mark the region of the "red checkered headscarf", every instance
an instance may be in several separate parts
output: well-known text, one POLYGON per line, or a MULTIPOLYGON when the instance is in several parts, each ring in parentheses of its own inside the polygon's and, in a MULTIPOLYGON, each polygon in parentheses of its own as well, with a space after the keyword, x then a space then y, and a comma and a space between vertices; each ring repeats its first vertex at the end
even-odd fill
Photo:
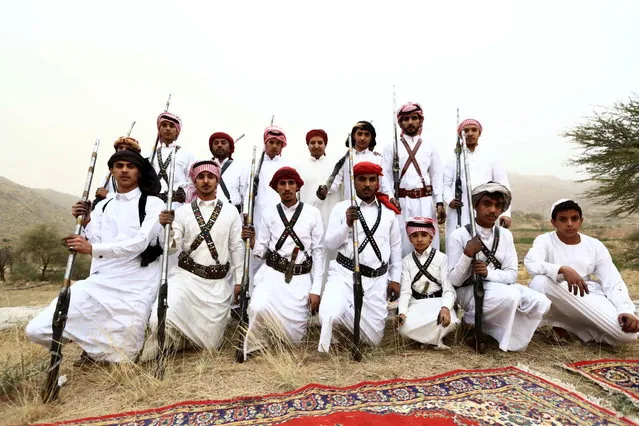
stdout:
POLYGON ((460 123, 457 129, 458 135, 461 136, 462 134, 463 129, 468 126, 473 125, 477 126, 480 136, 482 132, 482 125, 475 119, 466 119, 460 123))
POLYGON ((180 117, 176 114, 171 113, 167 112, 163 112, 158 116, 157 121, 157 127, 159 132, 162 122, 167 121, 174 123, 177 129, 177 132, 178 138, 181 131, 182 123, 180 117))
POLYGON ((436 230, 437 222, 431 218, 425 217, 421 217, 417 216, 408 218, 406 222, 406 231, 409 236, 416 232, 425 231, 434 238, 436 230))
MULTIPOLYGON (((420 104, 416 103, 408 102, 400 108, 397 112, 397 120, 401 128, 401 123, 402 117, 411 115, 416 113, 422 120, 422 124, 424 117, 423 110, 420 104)), ((421 135, 422 129, 422 125, 420 125, 417 135, 421 135)), ((402 135, 404 134, 404 130, 402 128, 402 135)))
POLYGON ((281 141, 283 149, 287 144, 287 139, 283 129, 279 127, 275 126, 268 126, 264 131, 263 137, 265 145, 269 139, 275 139, 281 141))
POLYGON ((201 173, 205 171, 210 172, 216 176, 219 183, 220 175, 220 167, 218 162, 214 160, 206 160, 200 161, 194 163, 191 168, 189 172, 189 178, 191 179, 191 183, 190 183, 184 187, 185 193, 186 195, 185 202, 189 203, 194 200, 197 196, 197 190, 195 184, 197 176, 201 173))

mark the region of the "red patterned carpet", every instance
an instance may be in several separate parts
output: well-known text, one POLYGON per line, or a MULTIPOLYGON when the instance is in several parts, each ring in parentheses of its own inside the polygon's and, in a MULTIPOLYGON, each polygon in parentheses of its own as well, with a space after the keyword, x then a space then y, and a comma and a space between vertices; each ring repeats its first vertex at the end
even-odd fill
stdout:
POLYGON ((337 388, 312 384, 290 393, 238 398, 224 401, 189 401, 156 409, 64 422, 61 424, 88 425, 188 425, 192 424, 271 425, 423 425, 537 424, 592 425, 623 425, 632 424, 628 419, 616 417, 614 413, 590 402, 570 391, 537 376, 514 367, 486 370, 459 370, 428 378, 413 380, 398 379, 381 382, 367 382, 343 388, 337 388))
POLYGON ((632 401, 635 406, 639 407, 639 360, 607 359, 584 361, 563 365, 568 369, 576 372, 595 382, 607 390, 622 393, 632 401))

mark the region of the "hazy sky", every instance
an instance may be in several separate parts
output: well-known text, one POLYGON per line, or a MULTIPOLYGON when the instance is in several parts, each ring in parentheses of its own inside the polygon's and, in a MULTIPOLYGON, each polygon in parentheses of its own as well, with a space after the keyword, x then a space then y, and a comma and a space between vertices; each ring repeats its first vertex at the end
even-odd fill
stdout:
POLYGON ((132 120, 138 121, 133 133, 148 154, 156 137, 155 118, 163 109, 168 93, 172 93, 171 111, 180 115, 184 124, 178 143, 203 158, 208 156, 208 136, 214 131, 225 131, 233 135, 247 134, 237 147, 238 158, 248 158, 253 143, 261 149, 263 129, 275 113, 275 123, 285 128, 290 142, 283 156, 307 155, 304 135, 310 128, 324 128, 329 133, 328 154, 333 158, 344 152, 343 140, 356 120, 374 120, 380 148, 392 140, 392 85, 397 85, 398 105, 409 100, 421 102, 426 114, 423 137, 437 146, 443 159, 451 157, 455 141, 455 108, 460 107, 462 119, 471 116, 480 120, 485 130, 479 144, 499 155, 509 170, 527 174, 549 174, 572 179, 577 173, 563 164, 574 149, 559 133, 589 116, 594 108, 625 99, 638 88, 639 1, 385 1, 294 1, 178 2, 168 1, 50 2, 25 0, 7 3, 0 18, 0 121, 5 154, 0 159, 0 175, 30 187, 45 187, 80 195, 94 138, 102 139, 97 177, 103 178, 114 140, 126 132, 132 120))

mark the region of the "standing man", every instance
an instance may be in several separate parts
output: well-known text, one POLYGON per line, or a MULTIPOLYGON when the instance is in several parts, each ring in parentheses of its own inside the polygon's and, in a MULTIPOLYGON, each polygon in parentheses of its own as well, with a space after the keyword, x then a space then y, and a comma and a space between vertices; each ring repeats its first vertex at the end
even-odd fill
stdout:
MULTIPOLYGON (((160 231, 157 218, 162 208, 162 202, 157 196, 160 187, 158 178, 146 159, 134 151, 125 150, 114 153, 107 163, 116 180, 118 191, 116 195, 99 203, 92 212, 89 205, 81 201, 73 206, 72 213, 75 218, 83 214, 87 237, 74 235, 65 238, 67 247, 79 253, 91 255, 93 259, 91 273, 87 279, 76 282, 72 287, 70 304, 63 336, 64 341, 74 341, 84 350, 79 364, 92 361, 122 362, 135 360, 144 342, 145 329, 158 288, 160 269, 157 258, 144 260, 144 253, 151 242, 155 240, 160 231)), ((55 298, 52 303, 27 325, 26 332, 29 339, 46 347, 50 347, 52 335, 52 320, 57 301, 55 298)))
POLYGON ((246 184, 248 177, 245 170, 231 158, 235 148, 233 139, 229 134, 222 132, 214 132, 209 139, 209 148, 214 157, 220 164, 221 170, 217 197, 226 202, 233 204, 240 213, 242 211, 243 197, 245 196, 246 184))
POLYGON ((628 294, 628 290, 606 247, 599 240, 580 233, 580 228, 583 223, 582 211, 579 205, 572 200, 562 199, 551 205, 551 222, 556 231, 538 235, 524 260, 526 267, 533 278, 529 286, 545 295, 553 302, 546 319, 552 326, 557 340, 571 340, 568 331, 576 334, 583 342, 602 342, 614 346, 636 342, 639 336, 639 320, 635 314, 636 309, 628 294))
POLYGON ((483 281, 485 292, 483 303, 483 331, 498 341, 501 351, 522 351, 526 349, 535 331, 550 307, 551 301, 542 294, 522 285, 516 283, 518 268, 517 255, 511 231, 496 225, 498 218, 511 204, 511 193, 505 186, 492 182, 476 186, 472 194, 473 206, 476 212, 476 237, 470 234, 471 224, 454 230, 448 242, 449 280, 457 289, 457 300, 465 312, 464 319, 466 323, 474 323, 475 309, 472 274, 477 274, 483 281))
MULTIPOLYGON (((419 103, 407 103, 400 108, 397 113, 397 121, 402 131, 400 142, 397 146, 400 172, 399 202, 402 213, 402 227, 407 218, 415 216, 423 216, 435 219, 441 224, 445 222, 446 214, 442 199, 442 169, 438 151, 432 143, 423 144, 421 136, 424 118, 423 111, 419 103)), ((394 144, 388 144, 385 149, 383 155, 383 167, 388 186, 393 187, 393 176, 394 144)), ((404 238, 402 245, 403 256, 407 255, 414 250, 408 238, 404 238)), ((436 227, 436 234, 432 241, 432 247, 439 249, 439 233, 436 227)))
MULTIPOLYGON (((490 181, 498 183, 510 189, 510 185, 507 173, 500 161, 481 150, 477 145, 483 129, 480 123, 474 119, 466 119, 459 124, 457 131, 459 136, 465 135, 468 150, 468 161, 470 169, 471 184, 475 187, 490 181)), ((446 164, 443 175, 443 201, 447 205, 446 236, 447 243, 452 232, 459 226, 464 226, 469 223, 468 206, 464 205, 467 190, 463 159, 461 159, 460 175, 462 187, 462 200, 455 199, 456 163, 454 159, 446 164), (461 220, 458 220, 457 208, 461 208, 461 220)), ((499 217, 499 225, 505 228, 511 227, 511 206, 499 217)))
MULTIPOLYGON (((174 211, 164 211, 159 215, 161 225, 171 224, 170 251, 181 250, 178 263, 169 273, 168 306, 166 320, 167 347, 177 350, 189 343, 201 349, 218 350, 223 342, 223 336, 230 317, 230 306, 234 288, 228 286, 227 277, 231 276, 234 283, 240 283, 242 278, 243 244, 241 238, 241 219, 234 207, 216 196, 220 171, 219 165, 213 159, 194 163, 190 175, 197 192, 196 198, 174 211)), ((147 340, 141 360, 151 360, 157 356, 157 314, 150 317, 151 334, 147 340)), ((156 301, 153 312, 158 311, 156 301)))
POLYGON ((388 196, 379 192, 380 179, 383 175, 381 166, 370 162, 360 162, 354 166, 355 187, 357 207, 351 207, 351 200, 346 200, 336 204, 331 213, 325 241, 328 250, 338 250, 337 258, 330 262, 329 272, 319 312, 321 327, 321 332, 318 352, 329 352, 332 339, 334 326, 345 326, 352 334, 354 325, 353 262, 353 253, 352 228, 354 221, 358 220, 359 261, 364 293, 360 325, 362 340, 373 346, 379 345, 382 339, 387 315, 387 299, 389 294, 399 296, 402 264, 401 249, 401 240, 398 216, 400 212, 390 201, 388 196))
MULTIPOLYGON (((104 181, 105 183, 102 187, 98 187, 96 191, 94 203, 96 204, 100 201, 117 192, 117 184, 115 178, 110 171, 104 181)), ((138 153, 141 153, 141 149, 137 140, 131 137, 121 136, 114 143, 115 152, 127 149, 132 150, 138 153)))
MULTIPOLYGON (((304 184, 297 171, 289 167, 282 167, 274 173, 269 185, 279 195, 281 202, 263 211, 257 240, 253 229, 245 225, 241 238, 250 238, 254 255, 266 261, 256 273, 254 287, 249 307, 249 325, 244 344, 245 359, 248 353, 268 346, 269 332, 274 336, 285 339, 296 345, 301 343, 305 335, 310 314, 316 312, 319 306, 324 265, 323 227, 319 210, 312 206, 298 201, 297 192, 304 184)), ((235 289, 236 298, 240 291, 239 283, 235 289)))
POLYGON ((158 134, 160 141, 160 146, 156 148, 156 154, 152 164, 154 168, 161 180, 162 189, 160 194, 160 198, 165 201, 167 196, 169 167, 171 163, 171 148, 175 143, 175 153, 176 157, 175 172, 173 186, 173 208, 175 209, 185 202, 186 195, 184 187, 189 184, 189 173, 192 165, 196 160, 193 154, 183 149, 176 141, 181 131, 182 123, 178 115, 167 112, 163 112, 158 116, 157 121, 158 134))

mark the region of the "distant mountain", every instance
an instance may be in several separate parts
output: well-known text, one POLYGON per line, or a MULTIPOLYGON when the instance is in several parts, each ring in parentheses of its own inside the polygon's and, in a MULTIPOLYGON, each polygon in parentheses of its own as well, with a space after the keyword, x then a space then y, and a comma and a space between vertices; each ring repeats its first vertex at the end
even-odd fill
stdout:
MULTIPOLYGON (((591 208, 595 207, 594 203, 585 197, 584 192, 593 187, 593 183, 588 182, 582 183, 569 180, 564 180, 551 176, 541 176, 525 175, 509 172, 509 178, 511 183, 513 195, 513 209, 529 213, 539 213, 548 216, 550 207, 555 201, 564 198, 574 199, 583 208, 591 208)), ((600 205, 595 208, 601 210, 600 205)))

